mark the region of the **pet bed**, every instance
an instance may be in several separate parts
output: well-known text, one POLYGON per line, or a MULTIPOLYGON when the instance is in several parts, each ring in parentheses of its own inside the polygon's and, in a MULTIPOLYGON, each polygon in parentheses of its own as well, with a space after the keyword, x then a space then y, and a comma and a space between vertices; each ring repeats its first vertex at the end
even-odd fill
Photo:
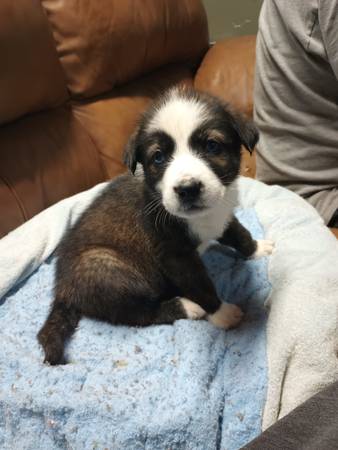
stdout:
POLYGON ((226 332, 215 328, 207 322, 177 321, 173 326, 155 326, 142 329, 118 327, 84 318, 67 349, 68 365, 56 367, 44 366, 42 351, 36 342, 36 334, 44 320, 51 302, 55 262, 53 252, 64 232, 103 188, 104 184, 60 202, 37 216, 0 241, 0 322, 2 342, 0 353, 0 448, 9 449, 105 449, 237 449, 257 435, 264 428, 338 377, 336 328, 337 324, 338 278, 336 266, 338 245, 313 208, 295 195, 279 187, 268 187, 256 181, 240 178, 238 217, 256 238, 266 237, 276 242, 276 249, 269 259, 246 261, 230 249, 212 243, 203 258, 222 299, 240 304, 246 312, 245 322, 238 329, 226 332), (268 297, 269 315, 263 305, 268 297))

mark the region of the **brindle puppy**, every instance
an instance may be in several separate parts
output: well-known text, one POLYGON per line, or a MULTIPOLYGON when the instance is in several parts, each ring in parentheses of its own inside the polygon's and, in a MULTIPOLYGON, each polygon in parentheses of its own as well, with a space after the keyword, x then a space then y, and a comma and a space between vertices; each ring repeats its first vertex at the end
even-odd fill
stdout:
POLYGON ((245 121, 217 99, 197 92, 174 89, 162 96, 143 117, 127 148, 126 161, 133 174, 126 174, 112 181, 65 236, 58 250, 55 296, 49 315, 37 338, 45 350, 45 361, 51 364, 63 363, 65 341, 72 335, 82 315, 118 324, 145 326, 156 324, 169 324, 178 319, 197 319, 205 317, 216 326, 227 328, 237 325, 243 314, 237 306, 221 302, 199 256, 211 239, 218 239, 221 243, 235 247, 246 257, 270 254, 274 245, 269 241, 254 241, 249 232, 233 217, 233 209, 236 203, 236 179, 239 173, 241 144, 251 151, 259 138, 254 124, 245 121), (142 169, 136 171, 138 162, 142 169))

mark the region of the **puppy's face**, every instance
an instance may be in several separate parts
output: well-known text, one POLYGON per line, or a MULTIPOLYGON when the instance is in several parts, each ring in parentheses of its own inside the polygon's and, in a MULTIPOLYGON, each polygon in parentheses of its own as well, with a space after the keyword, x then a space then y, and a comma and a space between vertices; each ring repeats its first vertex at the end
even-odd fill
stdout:
POLYGON ((240 117, 230 112, 228 108, 217 99, 208 95, 186 90, 173 89, 166 94, 144 115, 139 128, 131 140, 127 149, 126 159, 130 169, 134 172, 138 161, 142 164, 146 181, 151 190, 160 195, 163 206, 171 214, 184 218, 206 214, 210 208, 222 201, 228 187, 238 175, 240 166, 240 150, 242 144, 252 150, 258 139, 258 134, 253 124, 247 123, 240 117))

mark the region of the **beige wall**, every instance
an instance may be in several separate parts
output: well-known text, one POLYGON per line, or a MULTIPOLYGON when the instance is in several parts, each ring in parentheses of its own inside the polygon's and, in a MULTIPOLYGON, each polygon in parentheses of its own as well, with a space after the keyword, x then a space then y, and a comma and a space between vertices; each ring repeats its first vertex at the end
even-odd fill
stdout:
POLYGON ((210 37, 211 41, 220 39, 224 37, 249 34, 253 34, 257 32, 258 17, 260 8, 263 0, 202 0, 206 9, 208 17, 210 37))

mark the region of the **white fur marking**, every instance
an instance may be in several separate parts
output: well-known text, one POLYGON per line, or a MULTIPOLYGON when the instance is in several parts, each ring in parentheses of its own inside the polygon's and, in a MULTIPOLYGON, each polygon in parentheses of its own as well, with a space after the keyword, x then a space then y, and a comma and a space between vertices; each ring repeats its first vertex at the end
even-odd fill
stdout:
POLYGON ((206 315, 206 313, 203 308, 202 308, 197 304, 188 299, 182 297, 181 299, 180 297, 180 301, 187 315, 187 318, 194 320, 200 319, 206 315))
POLYGON ((208 316, 208 321, 212 323, 215 326, 220 328, 227 329, 235 327, 240 323, 243 317, 243 313, 239 307, 235 305, 231 304, 226 304, 222 303, 221 307, 213 314, 208 316))
POLYGON ((149 131, 153 131, 160 130, 165 132, 174 138, 178 147, 180 147, 182 143, 186 144, 189 137, 198 127, 206 117, 206 110, 204 105, 192 99, 181 97, 177 91, 173 90, 169 95, 168 99, 160 107, 152 119, 147 127, 149 131))
POLYGON ((224 196, 221 201, 213 204, 211 202, 212 207, 208 210, 204 216, 200 216, 188 218, 187 222, 188 222, 191 232, 201 240, 201 244, 198 249, 199 253, 202 253, 206 248, 210 240, 220 238, 231 220, 232 220, 234 207, 237 205, 237 184, 235 181, 232 185, 227 187, 224 196))
POLYGON ((204 160, 196 155, 186 146, 183 148, 177 149, 174 153, 172 159, 165 172, 161 181, 158 185, 158 189, 162 191, 163 205, 172 214, 186 218, 190 216, 182 211, 180 202, 175 192, 174 188, 183 182, 189 180, 194 180, 200 182, 203 186, 200 200, 202 204, 208 207, 220 202, 224 197, 226 189, 217 176, 208 166, 204 160))
POLYGON ((253 253, 253 258, 258 258, 270 255, 273 252, 274 248, 274 242, 270 240, 257 240, 257 248, 254 254, 253 253))

